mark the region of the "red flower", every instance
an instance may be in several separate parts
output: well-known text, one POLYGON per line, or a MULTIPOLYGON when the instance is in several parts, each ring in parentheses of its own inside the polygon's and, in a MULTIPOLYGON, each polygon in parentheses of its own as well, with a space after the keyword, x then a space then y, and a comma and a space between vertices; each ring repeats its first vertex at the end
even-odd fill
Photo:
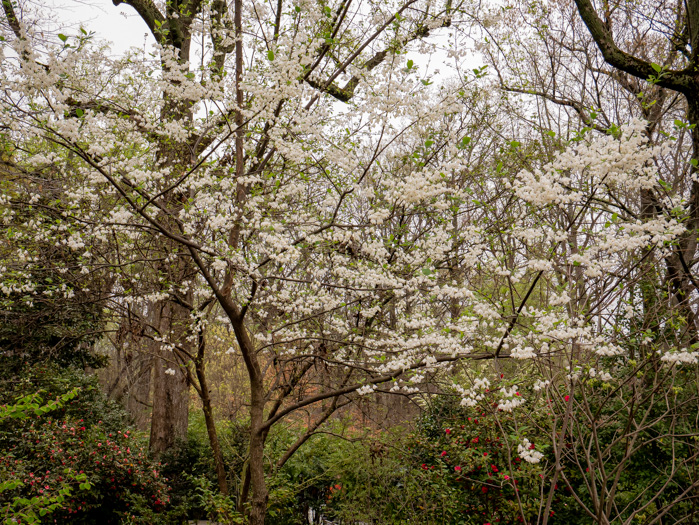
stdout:
POLYGON ((447 455, 447 452, 446 451, 442 451, 441 456, 443 457, 447 455))
POLYGON ((568 396, 567 394, 564 399, 565 399, 566 402, 568 402, 570 398, 569 394, 568 396))
POLYGON ((454 469, 456 472, 461 472, 461 470, 462 470, 460 466, 455 466, 454 469))
POLYGON ((451 429, 447 428, 448 429, 445 429, 446 434, 450 434, 451 433, 451 429))
POLYGON ((487 487, 483 486, 481 490, 483 494, 484 493, 487 493, 488 489, 487 487))

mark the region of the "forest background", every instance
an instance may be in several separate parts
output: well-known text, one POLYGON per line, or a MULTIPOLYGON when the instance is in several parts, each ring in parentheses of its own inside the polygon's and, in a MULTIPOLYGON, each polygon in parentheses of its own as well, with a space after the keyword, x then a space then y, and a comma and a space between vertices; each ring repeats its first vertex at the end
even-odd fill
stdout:
POLYGON ((0 252, 0 382, 0 512, 5 523, 177 523, 206 518, 225 523, 305 523, 320 516, 341 523, 694 523, 699 517, 697 233, 699 229, 699 0, 496 2, 409 0, 382 1, 114 0, 114 11, 127 10, 152 43, 114 55, 88 24, 62 29, 42 2, 2 0, 0 27, 0 221, 4 237, 0 252))

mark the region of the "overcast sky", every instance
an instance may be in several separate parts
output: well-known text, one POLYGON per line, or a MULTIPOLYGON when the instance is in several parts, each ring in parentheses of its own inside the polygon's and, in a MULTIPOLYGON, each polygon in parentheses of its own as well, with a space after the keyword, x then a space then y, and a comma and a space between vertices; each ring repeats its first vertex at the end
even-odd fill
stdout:
POLYGON ((81 25, 88 31, 93 31, 100 40, 111 41, 114 54, 120 54, 132 47, 149 48, 154 41, 146 26, 131 7, 125 4, 114 6, 111 0, 41 0, 51 10, 56 18, 56 23, 63 27, 57 27, 57 30, 67 34, 73 34, 77 32, 81 25))
MULTIPOLYGON (((97 38, 111 43, 111 48, 114 55, 120 55, 132 47, 150 50, 154 40, 145 24, 131 7, 125 4, 114 6, 111 0, 39 0, 37 2, 46 8, 46 12, 40 12, 41 19, 48 16, 54 19, 54 32, 72 35, 77 34, 81 26, 86 30, 94 32, 97 38)), ((431 56, 412 52, 405 59, 411 58, 422 72, 433 80, 444 78, 443 73, 448 73, 444 69, 446 63, 453 64, 453 60, 447 60, 444 54, 438 52, 431 56)), ((473 51, 460 58, 460 62, 469 69, 480 65, 480 58, 473 51)), ((445 32, 436 38, 446 44, 445 32)))

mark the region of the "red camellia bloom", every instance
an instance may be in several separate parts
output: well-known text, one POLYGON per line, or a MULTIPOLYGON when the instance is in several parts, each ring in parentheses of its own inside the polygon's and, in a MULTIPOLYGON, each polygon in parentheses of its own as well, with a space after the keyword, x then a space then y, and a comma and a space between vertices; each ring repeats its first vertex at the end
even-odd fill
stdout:
POLYGON ((462 470, 460 466, 455 466, 454 469, 456 472, 461 472, 461 470, 462 470))

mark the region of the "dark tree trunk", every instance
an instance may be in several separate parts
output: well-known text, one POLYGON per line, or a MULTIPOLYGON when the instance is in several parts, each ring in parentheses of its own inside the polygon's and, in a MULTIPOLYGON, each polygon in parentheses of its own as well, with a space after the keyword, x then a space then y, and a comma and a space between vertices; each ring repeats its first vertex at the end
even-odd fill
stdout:
POLYGON ((199 346, 197 355, 195 361, 195 369, 200 390, 199 392, 202 403, 207 433, 214 457, 214 461, 217 475, 217 479, 219 491, 224 495, 228 495, 229 491, 223 455, 217 433, 209 389, 205 371, 205 349, 206 347, 204 335, 200 333, 199 338, 199 346))

